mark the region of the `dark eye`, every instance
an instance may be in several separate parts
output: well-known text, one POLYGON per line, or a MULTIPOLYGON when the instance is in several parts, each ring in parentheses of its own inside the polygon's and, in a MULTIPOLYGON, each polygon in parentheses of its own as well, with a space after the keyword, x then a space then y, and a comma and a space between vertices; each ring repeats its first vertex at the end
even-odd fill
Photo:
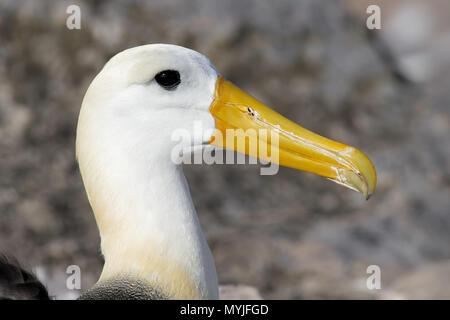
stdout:
POLYGON ((168 90, 175 88, 180 82, 180 75, 178 71, 174 70, 165 70, 160 72, 155 76, 155 78, 156 82, 165 89, 168 90))

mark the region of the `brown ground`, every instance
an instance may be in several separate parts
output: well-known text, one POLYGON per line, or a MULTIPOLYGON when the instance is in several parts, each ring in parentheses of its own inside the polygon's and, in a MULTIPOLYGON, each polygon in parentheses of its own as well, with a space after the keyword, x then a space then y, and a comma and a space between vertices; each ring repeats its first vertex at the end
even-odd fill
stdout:
POLYGON ((80 293, 65 290, 66 266, 73 264, 81 266, 83 290, 96 281, 102 267, 97 230, 86 198, 74 156, 74 141, 77 116, 83 95, 90 82, 110 56, 128 47, 155 42, 174 43, 192 48, 207 55, 221 73, 283 114, 310 129, 364 150, 374 162, 378 172, 378 186, 375 194, 367 203, 361 196, 319 177, 282 168, 276 176, 260 176, 258 167, 249 165, 207 166, 193 165, 185 169, 201 222, 215 258, 221 283, 244 284, 258 288, 264 298, 450 298, 450 199, 449 53, 450 21, 442 12, 450 12, 448 1, 396 1, 399 5, 382 7, 383 30, 370 32, 365 28, 366 6, 359 1, 249 1, 94 1, 8 1, 0 3, 0 250, 14 255, 27 266, 33 267, 57 298, 72 298, 80 293), (82 29, 70 31, 65 27, 66 7, 74 2, 82 8, 82 29), (366 267, 371 264, 380 265, 382 275, 382 290, 366 290, 366 267))

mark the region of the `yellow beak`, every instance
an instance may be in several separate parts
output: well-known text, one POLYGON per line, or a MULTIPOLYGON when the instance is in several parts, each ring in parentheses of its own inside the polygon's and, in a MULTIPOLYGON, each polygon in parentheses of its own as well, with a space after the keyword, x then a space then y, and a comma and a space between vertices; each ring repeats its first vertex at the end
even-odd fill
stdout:
POLYGON ((361 192, 367 199, 374 192, 376 184, 376 174, 374 166, 367 156, 357 149, 328 139, 314 133, 298 125, 279 114, 220 76, 217 81, 215 92, 215 98, 210 108, 211 114, 215 117, 216 131, 210 143, 214 145, 243 153, 270 162, 323 176, 354 190, 361 192))

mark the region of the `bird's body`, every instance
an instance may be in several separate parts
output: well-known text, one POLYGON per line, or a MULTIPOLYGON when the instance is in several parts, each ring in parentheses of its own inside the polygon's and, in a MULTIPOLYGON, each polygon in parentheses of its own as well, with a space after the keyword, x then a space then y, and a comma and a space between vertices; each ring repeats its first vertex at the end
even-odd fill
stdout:
POLYGON ((79 300, 165 300, 169 299, 169 296, 165 295, 152 285, 139 279, 125 278, 118 277, 111 280, 102 281, 82 294, 79 298, 79 300))
POLYGON ((316 135, 281 116, 221 77, 208 59, 195 51, 173 45, 153 44, 125 50, 111 59, 93 81, 84 98, 78 122, 76 147, 77 157, 87 194, 94 213, 101 237, 101 247, 105 262, 99 282, 80 298, 87 299, 218 299, 218 283, 214 261, 201 229, 181 164, 173 158, 215 147, 224 147, 297 169, 304 170, 325 176, 339 183, 368 195, 374 191, 376 179, 374 169, 367 157, 357 150, 316 135), (224 138, 229 129, 255 130, 254 133, 238 132, 237 137, 246 137, 248 143, 239 148, 224 138), (274 148, 277 158, 263 157, 252 148, 253 143, 274 148), (277 141, 264 135, 259 130, 265 130, 277 135, 277 141), (180 132, 189 135, 189 140, 178 139, 180 132))

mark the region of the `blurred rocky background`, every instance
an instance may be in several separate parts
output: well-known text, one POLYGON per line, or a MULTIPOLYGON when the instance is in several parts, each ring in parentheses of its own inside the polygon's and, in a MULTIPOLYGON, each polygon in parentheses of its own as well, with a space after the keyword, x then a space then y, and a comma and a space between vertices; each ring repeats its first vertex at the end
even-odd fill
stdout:
POLYGON ((255 287, 264 299, 362 298, 366 299, 450 298, 450 123, 450 1, 415 1, 343 0, 339 1, 297 0, 266 1, 254 0, 224 1, 44 1, 2 0, 0 4, 0 251, 12 254, 27 267, 33 268, 58 300, 76 298, 80 291, 66 290, 67 265, 80 265, 82 273, 82 291, 88 288, 98 279, 102 266, 97 229, 84 191, 74 154, 75 131, 79 107, 89 83, 109 58, 125 48, 156 42, 171 43, 192 48, 208 56, 222 74, 291 119, 318 133, 360 148, 374 161, 378 174, 378 188, 370 200, 317 176, 282 168, 276 176, 259 176, 259 167, 252 165, 185 166, 185 170, 204 231, 214 255, 221 284, 243 285, 258 298, 255 287), (66 29, 67 8, 71 3, 81 7, 81 30, 66 29), (378 4, 381 9, 381 30, 367 30, 368 4, 378 4), (373 264, 381 267, 381 290, 367 290, 367 267, 373 264))

